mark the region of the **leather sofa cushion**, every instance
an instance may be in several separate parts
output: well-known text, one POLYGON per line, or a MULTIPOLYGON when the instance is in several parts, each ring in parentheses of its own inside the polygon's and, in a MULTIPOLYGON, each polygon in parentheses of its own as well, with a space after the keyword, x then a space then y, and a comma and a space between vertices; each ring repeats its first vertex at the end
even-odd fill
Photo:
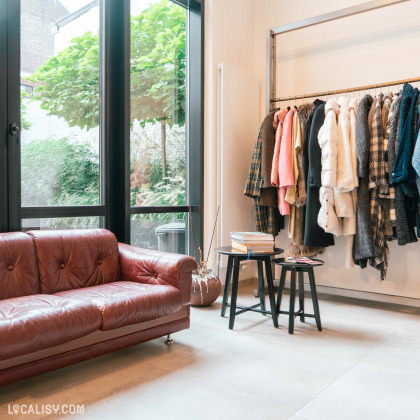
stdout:
POLYGON ((21 232, 12 232, 10 233, 0 233, 0 300, 40 293, 39 275, 36 254, 33 239, 29 236, 21 232))
POLYGON ((42 293, 51 294, 62 291, 93 286, 120 280, 119 255, 117 240, 111 232, 101 229, 46 231, 32 231, 28 232, 34 239, 37 255, 42 293))
POLYGON ((55 296, 84 300, 97 306, 102 311, 102 325, 101 330, 109 330, 162 317, 177 312, 181 307, 181 293, 177 288, 167 285, 150 285, 142 284, 126 281, 120 281, 114 283, 86 288, 82 290, 73 290, 57 293, 55 296))
POLYGON ((190 303, 191 297, 192 275, 192 270, 197 268, 197 264, 193 258, 189 256, 146 249, 132 247, 132 246, 120 243, 119 245, 120 253, 120 258, 121 280, 153 285, 172 285, 181 291, 182 306, 190 303))
POLYGON ((32 295, 0 301, 0 335, 1 339, 0 352, 0 360, 31 353, 40 350, 71 341, 97 331, 102 323, 101 314, 97 307, 86 301, 81 301, 50 295, 32 295))

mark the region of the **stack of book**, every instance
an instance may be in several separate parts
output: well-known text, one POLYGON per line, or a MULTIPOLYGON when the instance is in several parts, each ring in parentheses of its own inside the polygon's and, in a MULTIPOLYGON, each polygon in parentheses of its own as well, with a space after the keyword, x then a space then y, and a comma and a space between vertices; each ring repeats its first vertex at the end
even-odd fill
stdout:
POLYGON ((259 232, 231 232, 232 248, 243 252, 264 253, 272 252, 274 248, 275 244, 273 235, 268 234, 259 232))

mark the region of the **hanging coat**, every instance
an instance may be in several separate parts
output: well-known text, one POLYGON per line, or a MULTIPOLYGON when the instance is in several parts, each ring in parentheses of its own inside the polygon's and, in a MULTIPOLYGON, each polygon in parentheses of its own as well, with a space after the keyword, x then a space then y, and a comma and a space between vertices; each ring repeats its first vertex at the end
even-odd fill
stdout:
POLYGON ((392 240, 396 238, 395 217, 395 192, 394 187, 390 186, 389 159, 389 140, 391 124, 393 116, 393 101, 392 103, 393 94, 389 92, 384 95, 384 101, 382 109, 382 116, 383 138, 385 158, 386 163, 385 167, 386 173, 386 178, 388 185, 388 195, 387 200, 384 200, 385 226, 385 235, 387 240, 392 240))
POLYGON ((358 108, 358 99, 352 98, 349 103, 350 125, 350 136, 349 134, 351 152, 352 160, 352 168, 355 185, 357 188, 359 184, 357 170, 357 165, 356 138, 356 124, 358 108))
POLYGON ((297 116, 299 120, 299 130, 298 130, 295 142, 295 152, 297 155, 297 160, 298 172, 296 188, 296 197, 294 205, 294 219, 295 217, 292 241, 286 254, 291 257, 312 257, 324 251, 323 247, 304 246, 305 217, 306 201, 306 183, 303 170, 303 154, 305 137, 305 127, 310 131, 310 126, 307 126, 307 122, 313 112, 314 108, 314 104, 303 104, 297 111, 297 116))
POLYGON ((318 134, 318 141, 321 152, 321 186, 319 192, 320 208, 317 220, 320 227, 326 232, 331 233, 337 236, 340 235, 342 230, 341 221, 338 217, 335 210, 334 193, 334 189, 337 184, 337 143, 338 139, 337 130, 337 117, 339 110, 339 106, 335 99, 329 99, 325 106, 325 117, 324 122, 318 134))
MULTIPOLYGON (((275 145, 273 155, 271 177, 271 185, 278 188, 279 184, 279 157, 280 153, 281 141, 283 130, 283 125, 284 119, 287 113, 287 109, 281 109, 275 113, 273 121, 273 127, 276 131, 275 138, 275 145)), ((276 194, 277 197, 277 191, 276 194)))
POLYGON ((297 112, 295 112, 293 117, 292 128, 291 144, 292 166, 294 184, 287 188, 285 199, 291 205, 295 203, 296 199, 297 186, 298 176, 299 175, 298 170, 298 152, 296 146, 296 142, 299 137, 300 140, 300 127, 299 120, 297 112))
MULTIPOLYGON (((415 221, 410 220, 410 216, 407 212, 407 198, 399 185, 395 185, 395 203, 396 225, 398 245, 404 245, 408 243, 418 242, 414 229, 415 221)), ((391 134, 395 134, 394 153, 395 158, 399 152, 400 141, 403 134, 403 130, 409 113, 412 99, 413 90, 412 86, 405 84, 403 89, 400 93, 402 97, 398 114, 398 119, 395 133, 391 130, 391 134)), ((391 172, 391 183, 392 181, 392 172, 394 171, 395 163, 391 172)))
POLYGON ((287 188, 294 185, 294 176, 292 164, 292 132, 295 109, 291 108, 285 118, 279 159, 279 175, 280 179, 279 192, 279 206, 280 214, 285 215, 290 215, 290 204, 285 200, 287 188))
MULTIPOLYGON (((390 194, 390 219, 393 226, 395 225, 396 235, 398 241, 398 245, 403 245, 417 241, 413 229, 409 227, 405 209, 405 198, 403 193, 400 188, 396 188, 392 187, 390 194), (394 191, 394 198, 393 200, 392 193, 394 191)), ((402 89, 396 97, 391 107, 392 116, 388 145, 388 170, 390 175, 392 174, 395 161, 396 153, 398 149, 399 141, 400 113, 403 95, 402 89)))
MULTIPOLYGON (((413 155, 412 159, 412 163, 413 167, 417 174, 418 179, 420 176, 420 132, 417 133, 417 138, 413 155)), ((419 126, 420 124, 420 119, 419 121, 419 126)), ((420 194, 420 190, 419 188, 419 192, 420 194)))
POLYGON ((383 94, 380 92, 375 104, 374 116, 371 122, 371 130, 369 164, 369 178, 370 200, 370 207, 373 238, 375 249, 375 256, 369 259, 370 265, 380 271, 382 281, 386 278, 389 256, 389 252, 386 240, 385 231, 385 221, 384 202, 388 197, 388 185, 386 177, 386 168, 383 138, 382 115, 382 108, 383 94))
MULTIPOLYGON (((315 104, 315 109, 312 115, 308 145, 308 174, 306 186, 307 190, 307 201, 305 219, 305 224, 304 245, 309 246, 326 247, 334 244, 334 240, 332 235, 324 231, 318 224, 317 218, 321 205, 319 199, 319 190, 321 186, 321 150, 318 141, 318 133, 324 122, 324 103, 318 100, 315 104)), ((306 142, 306 134, 305 139, 306 142)))
POLYGON ((416 105, 419 94, 419 90, 408 85, 404 87, 403 104, 409 107, 405 122, 399 137, 399 147, 397 153, 391 180, 393 185, 399 184, 405 194, 411 197, 416 197, 418 194, 416 186, 412 181, 415 180, 414 168, 413 168, 411 163, 414 149, 414 140, 415 133, 413 129, 415 122, 415 117, 416 105))
MULTIPOLYGON (((337 101, 340 107, 338 116, 337 143, 337 181, 334 190, 334 197, 336 214, 342 221, 342 230, 341 234, 345 236, 354 235, 356 231, 356 224, 353 191, 358 182, 353 170, 353 161, 357 160, 355 146, 351 148, 350 131, 350 116, 349 107, 350 99, 342 97, 337 101)), ((347 248, 348 258, 352 259, 352 250, 347 248)), ((357 170, 357 163, 355 169, 357 170)))
POLYGON ((285 199, 286 189, 294 184, 292 165, 291 140, 293 117, 295 111, 293 107, 287 114, 284 119, 283 126, 283 130, 281 139, 278 168, 279 181, 278 188, 278 207, 281 215, 290 215, 290 204, 285 199))
POLYGON ((370 136, 368 116, 373 102, 372 96, 368 94, 363 97, 359 103, 356 124, 355 141, 356 139, 356 150, 358 162, 358 166, 359 186, 357 198, 356 227, 356 233, 353 248, 353 255, 354 263, 358 265, 362 268, 366 268, 368 259, 375 256, 375 251, 370 218, 370 211, 369 190, 368 186, 369 180, 369 158, 370 136))
MULTIPOLYGON (((355 184, 355 188, 353 189, 352 193, 354 216, 354 230, 356 233, 356 223, 357 201, 357 188, 359 185, 357 170, 357 162, 356 143, 355 136, 356 128, 356 124, 358 105, 358 99, 352 98, 349 103, 349 138, 351 151, 352 161, 352 170, 355 184)), ((347 268, 350 268, 354 266, 353 253, 354 240, 355 234, 353 235, 348 235, 346 238, 346 261, 345 263, 347 268)))
POLYGON ((273 124, 275 112, 271 111, 263 120, 261 138, 261 182, 260 201, 260 205, 264 206, 277 207, 277 189, 271 185, 271 174, 275 141, 275 131, 273 127, 273 124))
MULTIPOLYGON (((388 183, 391 184, 391 174, 394 169, 397 135, 400 118, 400 109, 402 97, 402 91, 395 95, 389 111, 388 124, 389 135, 387 133, 388 141, 388 183)), ((396 196, 397 194, 394 186, 390 185, 389 188, 389 214, 392 230, 392 237, 396 239, 398 238, 396 207, 396 196)))
MULTIPOLYGON (((303 146, 302 161, 302 167, 305 181, 306 184, 308 180, 309 162, 309 142, 314 109, 315 109, 320 105, 324 103, 320 99, 316 99, 313 104, 313 109, 306 123, 305 128, 304 142, 303 146)), ((307 183, 306 185, 306 191, 308 191, 307 183)))
POLYGON ((351 191, 358 185, 356 180, 358 174, 353 171, 357 170, 357 166, 355 148, 351 146, 350 131, 350 112, 349 108, 350 102, 350 98, 340 97, 338 100, 339 109, 338 120, 337 143, 337 178, 336 191, 340 192, 351 191))
POLYGON ((354 183, 350 142, 350 126, 348 107, 348 101, 344 97, 341 101, 342 105, 342 111, 336 99, 330 99, 325 106, 325 118, 324 123, 318 135, 318 139, 322 152, 322 163, 320 196, 321 208, 318 217, 318 223, 324 230, 337 236, 344 235, 353 235, 355 231, 355 216, 352 193, 351 192, 354 188, 354 183), (338 162, 339 156, 341 168, 339 168, 338 162))
POLYGON ((280 229, 284 227, 284 222, 278 211, 277 205, 276 207, 268 206, 264 206, 260 204, 260 197, 262 181, 261 178, 261 144, 263 128, 263 124, 262 123, 254 149, 244 192, 245 195, 254 199, 256 212, 256 230, 262 232, 269 233, 276 236, 280 230, 280 229))
POLYGON ((300 126, 298 116, 296 111, 293 117, 291 142, 292 168, 294 184, 286 189, 286 194, 285 199, 290 205, 289 230, 289 238, 293 239, 295 226, 296 216, 296 206, 294 205, 296 200, 297 185, 298 177, 298 169, 296 148, 295 146, 297 138, 300 137, 300 126))

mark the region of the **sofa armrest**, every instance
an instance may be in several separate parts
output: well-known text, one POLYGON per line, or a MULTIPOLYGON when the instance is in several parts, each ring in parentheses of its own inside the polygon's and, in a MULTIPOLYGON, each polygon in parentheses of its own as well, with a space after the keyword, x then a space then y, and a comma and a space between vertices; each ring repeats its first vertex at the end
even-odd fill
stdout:
POLYGON ((137 282, 147 284, 171 285, 180 290, 181 296, 182 304, 186 305, 190 303, 191 296, 192 272, 197 266, 195 260, 189 256, 139 248, 134 247, 126 244, 119 243, 120 264, 121 272, 121 280, 137 282))

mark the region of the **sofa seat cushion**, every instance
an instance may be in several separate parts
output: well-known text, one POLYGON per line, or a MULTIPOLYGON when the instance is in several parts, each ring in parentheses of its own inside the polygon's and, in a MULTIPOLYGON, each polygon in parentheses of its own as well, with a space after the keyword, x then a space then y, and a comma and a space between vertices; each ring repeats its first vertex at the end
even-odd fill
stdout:
POLYGON ((151 285, 143 284, 127 281, 120 281, 86 288, 78 290, 72 290, 56 293, 55 296, 84 300, 97 306, 102 311, 102 325, 101 330, 110 330, 162 317, 177 312, 181 307, 181 293, 177 288, 167 285, 151 285))
POLYGON ((40 350, 62 344, 87 335, 96 331, 101 327, 102 321, 101 314, 97 307, 88 302, 83 300, 69 299, 57 296, 40 294, 13 298, 0 301, 0 335, 2 344, 0 348, 0 360, 31 353, 40 350))

